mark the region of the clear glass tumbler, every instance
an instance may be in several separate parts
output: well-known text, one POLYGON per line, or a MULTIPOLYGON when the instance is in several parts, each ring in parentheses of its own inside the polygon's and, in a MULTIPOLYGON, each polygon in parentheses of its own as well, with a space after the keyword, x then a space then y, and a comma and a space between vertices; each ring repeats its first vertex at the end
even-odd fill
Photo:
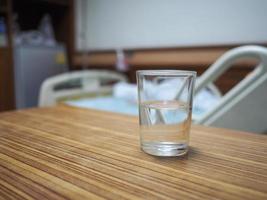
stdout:
POLYGON ((196 72, 191 71, 169 70, 141 70, 136 72, 138 87, 139 111, 140 137, 141 147, 146 153, 158 156, 178 156, 186 154, 188 150, 192 108, 193 94, 194 84, 196 76, 196 72))

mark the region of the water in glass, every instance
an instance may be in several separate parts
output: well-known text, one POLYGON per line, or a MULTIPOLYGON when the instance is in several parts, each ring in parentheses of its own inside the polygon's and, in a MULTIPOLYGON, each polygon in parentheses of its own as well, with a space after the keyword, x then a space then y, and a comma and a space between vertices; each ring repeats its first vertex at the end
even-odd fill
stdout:
POLYGON ((186 103, 179 101, 174 100, 172 101, 153 101, 141 103, 140 108, 140 118, 139 116, 141 127, 140 126, 141 142, 141 146, 144 151, 150 154, 158 156, 175 156, 182 155, 186 153, 188 149, 189 134, 191 121, 191 108, 186 103))

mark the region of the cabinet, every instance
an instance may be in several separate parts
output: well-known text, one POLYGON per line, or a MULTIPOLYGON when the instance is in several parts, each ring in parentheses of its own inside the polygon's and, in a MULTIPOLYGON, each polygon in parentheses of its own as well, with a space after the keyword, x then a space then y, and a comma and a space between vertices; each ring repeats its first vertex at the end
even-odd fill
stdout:
POLYGON ((37 28, 41 19, 45 14, 49 14, 52 19, 52 23, 55 34, 55 37, 58 42, 65 44, 67 48, 67 52, 68 62, 71 66, 72 60, 71 54, 72 55, 74 51, 74 0, 0 0, 0 17, 4 19, 6 28, 7 44, 0 47, 0 111, 11 110, 15 108, 15 100, 14 77, 14 45, 12 27, 12 19, 16 13, 18 18, 18 22, 22 31, 32 30, 37 28))

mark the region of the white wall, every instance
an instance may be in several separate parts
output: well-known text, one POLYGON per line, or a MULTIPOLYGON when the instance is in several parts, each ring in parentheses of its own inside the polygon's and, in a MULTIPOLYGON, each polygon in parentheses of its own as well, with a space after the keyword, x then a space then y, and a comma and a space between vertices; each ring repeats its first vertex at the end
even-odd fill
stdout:
POLYGON ((245 43, 267 43, 267 0, 167 0, 77 0, 76 42, 78 50, 86 49, 89 50, 103 49, 126 48, 168 47, 190 46, 203 45, 245 43), (86 35, 85 41, 81 36, 82 30, 86 35))

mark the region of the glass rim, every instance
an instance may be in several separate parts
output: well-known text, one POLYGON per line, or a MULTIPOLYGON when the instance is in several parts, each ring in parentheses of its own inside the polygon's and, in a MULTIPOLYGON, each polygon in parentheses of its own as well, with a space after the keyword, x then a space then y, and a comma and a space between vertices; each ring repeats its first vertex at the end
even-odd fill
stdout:
POLYGON ((197 72, 196 71, 182 70, 137 70, 136 73, 138 75, 152 76, 159 75, 168 75, 173 76, 171 75, 186 76, 196 76, 197 74, 197 72))

